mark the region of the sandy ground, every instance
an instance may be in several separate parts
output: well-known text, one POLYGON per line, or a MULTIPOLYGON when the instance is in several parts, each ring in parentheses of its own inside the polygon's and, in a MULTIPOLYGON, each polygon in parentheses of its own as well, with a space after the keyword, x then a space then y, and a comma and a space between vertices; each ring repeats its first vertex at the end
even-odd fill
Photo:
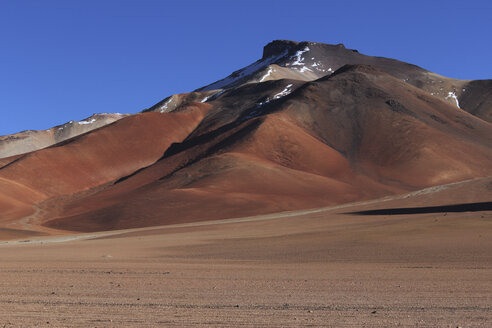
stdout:
POLYGON ((200 326, 299 327, 303 326, 362 327, 402 326, 417 327, 489 327, 492 320, 492 212, 426 214, 386 216, 362 216, 341 214, 361 207, 329 209, 233 220, 61 237, 36 237, 0 243, 0 327, 177 327, 200 326))

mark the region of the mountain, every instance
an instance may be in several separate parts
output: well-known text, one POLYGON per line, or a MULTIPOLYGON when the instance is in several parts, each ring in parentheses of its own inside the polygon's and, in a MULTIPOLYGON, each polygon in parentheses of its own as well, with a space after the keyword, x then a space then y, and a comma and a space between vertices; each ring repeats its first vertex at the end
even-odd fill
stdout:
POLYGON ((353 65, 360 64, 373 66, 428 93, 475 115, 489 122, 492 120, 490 110, 492 103, 492 93, 491 80, 461 80, 449 78, 433 73, 417 66, 392 59, 363 55, 356 50, 348 49, 342 44, 334 45, 312 42, 298 42, 282 40, 275 40, 264 47, 262 58, 250 65, 235 72, 223 79, 201 88, 192 93, 176 95, 166 98, 146 111, 172 111, 183 102, 212 100, 225 90, 238 85, 284 79, 291 79, 305 81, 312 81, 332 73, 345 65, 353 65))
POLYGON ((30 152, 50 146, 60 142, 93 130, 111 123, 126 116, 125 114, 113 113, 104 113, 102 114, 95 114, 88 118, 80 121, 71 121, 62 125, 46 130, 38 131, 30 130, 6 136, 0 136, 0 159, 21 154, 30 152))
POLYGON ((339 45, 329 45, 311 42, 274 41, 264 47, 262 59, 220 80, 193 92, 171 96, 139 114, 131 115, 87 133, 70 138, 44 149, 0 160, 0 199, 1 223, 5 226, 54 233, 59 229, 73 231, 97 231, 236 217, 346 203, 405 193, 429 187, 492 175, 491 81, 469 81, 446 78, 416 66, 391 59, 367 56, 339 45))

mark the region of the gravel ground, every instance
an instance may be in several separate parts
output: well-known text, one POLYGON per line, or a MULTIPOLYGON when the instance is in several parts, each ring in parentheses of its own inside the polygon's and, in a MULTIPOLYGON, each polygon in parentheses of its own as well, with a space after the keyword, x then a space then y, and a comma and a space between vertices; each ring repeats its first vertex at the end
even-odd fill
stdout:
POLYGON ((2 244, 0 248, 0 327, 226 327, 396 327, 489 327, 492 320, 492 220, 491 212, 365 217, 321 212, 275 219, 236 221, 223 224, 154 228, 119 234, 98 235, 97 239, 84 239, 50 243, 48 239, 22 243, 2 244))

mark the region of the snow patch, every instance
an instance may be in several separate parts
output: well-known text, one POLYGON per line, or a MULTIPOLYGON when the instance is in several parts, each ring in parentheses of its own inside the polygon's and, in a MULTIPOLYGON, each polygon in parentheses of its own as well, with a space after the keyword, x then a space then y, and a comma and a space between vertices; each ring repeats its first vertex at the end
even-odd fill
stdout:
POLYGON ((160 112, 163 113, 167 111, 168 107, 168 106, 171 102, 172 101, 172 97, 170 97, 160 108, 160 112))
MULTIPOLYGON (((253 110, 243 117, 240 122, 250 119, 257 116, 261 115, 261 111, 260 110, 264 105, 269 103, 271 101, 269 97, 264 101, 259 103, 255 106, 253 110)), ((282 91, 274 96, 272 100, 276 100, 281 98, 293 92, 289 89, 294 85, 292 84, 288 84, 282 91)))
POLYGON ((80 125, 84 125, 91 124, 97 121, 96 120, 94 117, 93 119, 86 121, 79 121, 78 124, 80 125))
POLYGON ((312 70, 305 66, 303 66, 299 71, 302 73, 306 71, 311 71, 312 73, 312 70))
POLYGON ((211 94, 205 97, 201 100, 201 103, 204 103, 208 101, 209 100, 214 100, 216 99, 226 91, 227 90, 222 90, 220 89, 216 92, 211 94))
POLYGON ((232 84, 252 74, 257 72, 275 62, 286 55, 287 55, 288 51, 286 50, 280 54, 275 56, 271 56, 264 59, 261 59, 254 63, 244 68, 233 73, 229 76, 210 85, 200 90, 206 91, 223 88, 232 84))
POLYGON ((273 71, 273 69, 271 68, 269 68, 266 74, 261 78, 259 82, 263 82, 269 75, 270 77, 270 75, 273 71))
POLYGON ((460 108, 458 99, 455 93, 456 92, 448 92, 448 96, 446 96, 446 99, 451 98, 453 98, 455 100, 456 104, 457 107, 460 108))
POLYGON ((274 96, 273 99, 278 99, 287 95, 291 93, 292 91, 289 89, 291 88, 293 84, 290 84, 286 86, 284 90, 274 96))
POLYGON ((267 98, 266 100, 257 104, 254 109, 245 116, 242 118, 241 122, 252 118, 260 115, 261 113, 262 112, 258 110, 264 105, 267 104, 270 102, 270 98, 267 98))
POLYGON ((296 52, 297 53, 290 58, 293 59, 295 58, 295 61, 290 65, 294 66, 299 65, 299 66, 304 65, 303 60, 304 62, 304 58, 300 57, 304 54, 303 53, 310 51, 309 47, 306 46, 303 50, 300 50, 296 52))
POLYGON ((255 108, 255 109, 259 109, 260 108, 264 105, 269 103, 270 102, 270 98, 268 98, 263 102, 258 103, 258 104, 255 108))

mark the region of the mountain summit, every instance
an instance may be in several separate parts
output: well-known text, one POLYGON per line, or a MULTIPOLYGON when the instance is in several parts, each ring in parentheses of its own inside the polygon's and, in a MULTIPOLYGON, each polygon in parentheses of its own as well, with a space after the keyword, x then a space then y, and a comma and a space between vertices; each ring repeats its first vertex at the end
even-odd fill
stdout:
POLYGON ((446 78, 414 65, 392 59, 363 55, 342 45, 277 40, 266 45, 259 60, 193 92, 170 96, 141 113, 126 117, 42 149, 0 159, 0 208, 3 225, 52 233, 57 229, 75 231, 97 231, 236 217, 346 203, 405 193, 435 186, 492 175, 492 86, 490 81, 469 81, 446 78))

